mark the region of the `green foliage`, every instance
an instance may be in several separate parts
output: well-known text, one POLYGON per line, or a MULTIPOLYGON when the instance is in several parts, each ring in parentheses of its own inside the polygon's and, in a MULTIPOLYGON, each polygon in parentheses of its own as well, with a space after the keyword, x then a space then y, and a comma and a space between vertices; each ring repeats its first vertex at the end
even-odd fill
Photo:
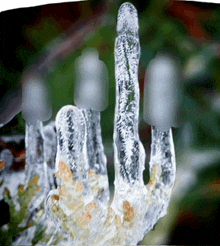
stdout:
MULTIPOLYGON (((3 245, 11 245, 11 243, 15 240, 17 235, 35 224, 34 220, 32 219, 29 221, 30 216, 29 211, 29 207, 34 198, 39 192, 40 188, 37 184, 38 180, 38 176, 36 175, 35 175, 32 180, 29 181, 27 189, 26 190, 22 184, 18 189, 19 206, 20 208, 18 212, 16 208, 15 200, 11 197, 10 192, 7 188, 5 188, 4 195, 4 200, 9 204, 10 219, 9 223, 6 225, 7 229, 3 227, 0 228, 0 243, 3 245)), ((39 233, 38 238, 40 234, 41 233, 39 233)), ((17 199, 17 197, 14 198, 17 199)))

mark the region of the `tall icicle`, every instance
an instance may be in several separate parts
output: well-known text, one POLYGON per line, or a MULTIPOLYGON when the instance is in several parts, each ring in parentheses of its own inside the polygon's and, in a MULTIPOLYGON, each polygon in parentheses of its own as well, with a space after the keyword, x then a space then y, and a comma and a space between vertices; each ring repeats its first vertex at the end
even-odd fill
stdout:
MULTIPOLYGON (((116 106, 115 111, 114 134, 115 169, 116 175, 116 181, 121 178, 129 183, 141 180, 142 174, 144 167, 141 159, 140 154, 144 155, 141 144, 139 140, 138 130, 139 110, 139 95, 138 72, 138 68, 140 53, 140 47, 138 33, 138 16, 135 7, 129 3, 125 3, 119 8, 117 28, 118 36, 115 43, 115 66, 116 88, 116 106)), ((118 184, 116 182, 115 184, 117 189, 118 184)))

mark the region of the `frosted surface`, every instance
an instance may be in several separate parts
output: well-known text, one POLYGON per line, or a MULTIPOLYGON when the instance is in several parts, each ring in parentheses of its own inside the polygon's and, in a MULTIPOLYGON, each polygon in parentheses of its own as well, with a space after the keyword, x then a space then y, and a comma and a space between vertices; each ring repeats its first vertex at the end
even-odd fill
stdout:
POLYGON ((119 8, 117 29, 118 35, 115 45, 115 66, 116 88, 116 106, 115 111, 114 134, 115 166, 116 177, 115 180, 115 192, 113 201, 111 205, 113 211, 126 221, 132 221, 132 227, 128 227, 126 231, 125 244, 135 244, 142 239, 147 232, 152 229, 157 221, 166 214, 175 177, 175 157, 171 129, 164 132, 152 126, 152 139, 150 165, 150 182, 145 186, 143 182, 142 174, 144 169, 145 153, 144 149, 139 139, 138 131, 139 101, 138 67, 140 52, 139 42, 137 30, 138 30, 137 12, 133 5, 129 3, 125 3, 119 8), (127 211, 134 212, 133 216, 128 217, 127 211))
POLYGON ((83 110, 82 111, 86 121, 87 137, 86 143, 87 145, 87 149, 88 159, 90 167, 96 171, 96 173, 103 174, 107 174, 107 169, 106 164, 107 162, 106 157, 104 153, 104 148, 102 142, 101 129, 100 122, 101 118, 100 116, 100 112, 91 109, 85 110, 87 109, 83 110))
POLYGON ((58 144, 56 162, 56 171, 58 170, 58 166, 60 161, 66 162, 70 168, 73 174, 74 179, 84 180, 86 177, 86 173, 89 167, 87 158, 86 147, 86 125, 85 120, 83 114, 79 108, 69 105, 63 107, 58 113, 56 117, 56 126, 58 138, 58 144))
POLYGON ((116 106, 115 111, 114 134, 114 144, 115 160, 116 176, 118 180, 120 176, 125 180, 130 183, 140 179, 144 168, 144 163, 141 163, 140 155, 144 155, 141 151, 140 143, 138 133, 139 109, 139 95, 138 72, 138 68, 140 53, 140 47, 138 35, 138 21, 137 12, 133 5, 126 3, 120 7, 118 15, 118 21, 117 28, 118 36, 115 43, 115 67, 116 89, 116 106))

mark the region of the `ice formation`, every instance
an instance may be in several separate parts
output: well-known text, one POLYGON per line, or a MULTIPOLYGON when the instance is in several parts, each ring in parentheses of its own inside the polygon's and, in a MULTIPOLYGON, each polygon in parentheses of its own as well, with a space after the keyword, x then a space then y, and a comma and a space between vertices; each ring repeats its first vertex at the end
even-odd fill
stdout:
POLYGON ((44 142, 43 127, 42 122, 37 119, 34 123, 27 122, 26 125, 25 146, 26 150, 26 163, 25 167, 26 177, 24 187, 24 189, 27 189, 30 181, 34 179, 34 180, 38 180, 39 192, 37 196, 33 200, 30 205, 29 212, 32 217, 39 209, 47 194, 49 190, 49 182, 47 172, 47 166, 45 158, 44 142))
POLYGON ((47 164, 47 171, 49 182, 50 189, 54 189, 56 187, 55 170, 55 162, 57 150, 57 137, 55 123, 54 121, 50 122, 50 123, 43 127, 44 141, 44 146, 45 160, 47 164))
MULTIPOLYGON (((175 178, 175 156, 171 129, 164 132, 152 125, 152 137, 150 167, 150 181, 146 186, 143 181, 143 174, 145 159, 145 152, 138 134, 139 104, 138 67, 140 52, 140 47, 138 35, 138 20, 136 8, 131 3, 125 3, 119 8, 117 29, 118 35, 115 45, 116 105, 115 109, 114 132, 113 141, 115 156, 115 191, 113 201, 109 205, 109 192, 106 159, 102 142, 100 122, 100 112, 90 109, 83 109, 70 105, 62 107, 55 118, 56 133, 52 125, 52 131, 42 127, 42 123, 37 120, 33 123, 27 122, 26 137, 26 148, 27 152, 26 167, 26 185, 19 187, 17 202, 20 206, 19 219, 17 223, 19 230, 14 245, 26 244, 47 245, 136 245, 142 240, 146 233, 152 229, 158 220, 166 214, 175 178), (55 164, 56 188, 51 187, 49 192, 50 179, 47 174, 48 164, 53 158, 55 152, 53 139, 51 145, 47 144, 53 134, 57 135, 57 146, 55 164), (23 218, 24 214, 28 214, 28 221, 23 218)), ((9 190, 5 190, 4 197, 13 209, 15 199, 11 199, 9 190)), ((4 229, 4 233, 8 233, 13 225, 9 223, 4 229)), ((12 217, 17 217, 12 208, 12 217)))

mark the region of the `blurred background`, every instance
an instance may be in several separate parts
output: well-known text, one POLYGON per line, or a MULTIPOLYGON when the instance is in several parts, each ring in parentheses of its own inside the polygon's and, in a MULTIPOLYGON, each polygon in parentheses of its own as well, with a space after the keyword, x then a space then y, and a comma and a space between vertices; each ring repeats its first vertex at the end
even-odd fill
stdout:
MULTIPOLYGON (((150 127, 143 119, 144 84, 146 69, 148 65, 158 52, 166 52, 176 59, 181 68, 180 77, 181 99, 179 112, 180 118, 178 128, 173 128, 177 165, 177 178, 167 216, 159 221, 153 231, 149 232, 140 245, 165 244, 212 244, 219 240, 220 196, 220 29, 220 5, 186 1, 163 0, 159 1, 153 0, 139 1, 141 0, 130 1, 137 8, 139 17, 139 33, 141 48, 139 71, 140 101, 140 115, 139 132, 146 151, 146 168, 144 172, 144 179, 146 184, 149 178, 148 165, 150 154, 151 131, 150 127)), ((12 153, 16 161, 12 167, 15 171, 23 168, 25 152, 24 147, 25 122, 21 113, 21 83, 29 72, 40 75, 49 89, 52 102, 52 117, 45 124, 54 119, 59 109, 64 105, 73 104, 74 86, 74 66, 76 59, 82 55, 82 51, 87 48, 95 48, 99 54, 99 59, 105 63, 108 71, 109 81, 108 107, 101 114, 102 133, 104 146, 108 161, 108 171, 110 183, 113 190, 114 173, 113 162, 113 126, 115 102, 114 45, 116 35, 116 24, 118 8, 125 1, 95 0, 90 1, 45 5, 34 7, 10 10, 0 13, 2 26, 1 31, 2 56, 0 66, 0 125, 0 150, 9 149, 12 153), (12 136, 19 136, 19 140, 14 141, 12 136)))

